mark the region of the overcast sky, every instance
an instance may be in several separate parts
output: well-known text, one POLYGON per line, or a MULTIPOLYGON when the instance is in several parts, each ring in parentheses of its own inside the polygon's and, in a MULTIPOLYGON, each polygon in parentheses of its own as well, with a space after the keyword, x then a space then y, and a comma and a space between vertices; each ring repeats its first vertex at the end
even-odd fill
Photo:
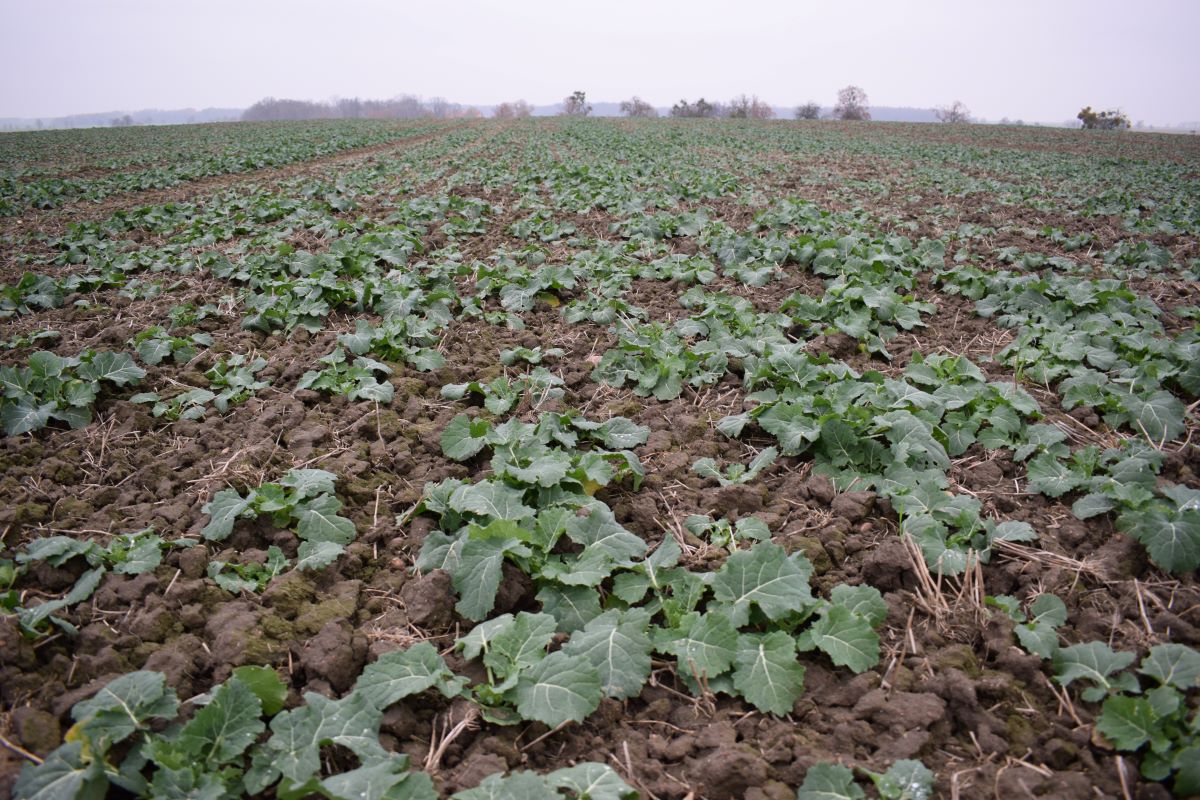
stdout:
POLYGON ((568 0, 453 0, 447 3, 364 0, 0 0, 0 117, 37 117, 144 108, 245 107, 265 96, 323 99, 339 96, 382 98, 409 93, 480 105, 521 98, 536 104, 553 103, 578 88, 592 101, 617 101, 636 94, 661 107, 686 98, 726 99, 743 91, 780 106, 811 100, 832 106, 838 89, 852 83, 865 88, 873 105, 933 107, 961 99, 976 116, 1062 122, 1084 106, 1123 108, 1132 119, 1160 125, 1200 120, 1200 3, 1189 0, 1067 0, 822 2, 818 0, 610 0, 583 2, 568 0))

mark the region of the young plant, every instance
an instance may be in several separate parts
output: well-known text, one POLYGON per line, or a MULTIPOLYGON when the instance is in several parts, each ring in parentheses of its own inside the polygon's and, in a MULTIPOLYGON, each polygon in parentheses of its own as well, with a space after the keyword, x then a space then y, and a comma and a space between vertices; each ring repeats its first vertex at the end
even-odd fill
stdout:
POLYGON ((394 387, 389 383, 379 381, 377 374, 391 375, 391 368, 380 362, 362 356, 356 357, 352 363, 347 363, 345 351, 339 346, 331 353, 319 359, 319 363, 325 365, 324 369, 307 371, 297 383, 296 390, 311 389, 327 393, 344 395, 351 400, 370 400, 380 403, 390 403, 394 396, 394 387))
POLYGON ((746 483, 752 481, 764 470, 770 467, 778 457, 778 450, 774 447, 767 447, 758 453, 748 465, 736 463, 729 466, 722 472, 713 458, 703 458, 696 460, 692 466, 693 472, 703 477, 716 479, 722 487, 730 485, 746 483))
POLYGON ((334 495, 335 475, 318 469, 294 469, 285 474, 278 483, 268 483, 249 491, 245 496, 233 489, 219 490, 202 509, 211 519, 201 532, 206 540, 223 541, 231 534, 238 519, 269 515, 275 527, 294 529, 301 540, 295 569, 318 569, 331 564, 357 535, 353 521, 337 515, 342 503, 334 495))
POLYGON ((138 383, 146 374, 126 353, 86 351, 77 357, 63 358, 45 350, 30 355, 24 367, 0 366, 0 387, 5 391, 0 403, 0 415, 7 435, 14 436, 44 428, 52 420, 62 421, 73 429, 84 427, 91 422, 93 406, 104 382, 119 386, 138 383))

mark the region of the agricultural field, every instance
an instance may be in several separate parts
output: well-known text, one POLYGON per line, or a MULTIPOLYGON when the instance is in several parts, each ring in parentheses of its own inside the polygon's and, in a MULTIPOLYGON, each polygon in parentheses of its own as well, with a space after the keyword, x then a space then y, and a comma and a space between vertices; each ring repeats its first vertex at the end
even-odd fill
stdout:
POLYGON ((0 135, 0 790, 18 797, 642 798, 1162 798, 1200 794, 1200 448, 1200 141, 1194 137, 997 127, 815 122, 550 120, 404 123, 361 121, 121 129, 0 135))

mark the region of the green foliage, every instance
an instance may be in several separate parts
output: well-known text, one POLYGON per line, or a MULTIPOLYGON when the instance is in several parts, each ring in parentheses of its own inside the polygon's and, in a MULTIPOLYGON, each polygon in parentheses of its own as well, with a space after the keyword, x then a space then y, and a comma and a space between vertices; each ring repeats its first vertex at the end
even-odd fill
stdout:
MULTIPOLYGON (((243 495, 234 489, 220 489, 202 509, 211 518, 201 532, 207 540, 222 541, 231 534, 237 519, 270 515, 273 525, 282 528, 294 528, 302 542, 299 548, 297 569, 320 569, 333 562, 356 536, 355 526, 350 520, 338 515, 342 503, 334 496, 335 475, 318 469, 297 469, 287 472, 278 483, 265 484, 243 495)), ((238 576, 257 584, 264 579, 263 570, 243 564, 238 576), (244 576, 240 575, 243 570, 250 571, 244 576)), ((273 574, 282 569, 278 558, 268 562, 264 569, 273 574)))
POLYGON ((377 374, 388 375, 393 371, 385 364, 360 355, 348 364, 344 349, 339 347, 317 361, 325 367, 319 370, 311 370, 303 374, 296 385, 297 390, 310 389, 327 393, 343 395, 352 400, 369 400, 379 403, 390 403, 394 396, 394 386, 386 382, 380 383, 377 374))
POLYGON ((30 355, 24 367, 0 366, 0 387, 5 391, 0 403, 0 415, 7 435, 14 436, 43 429, 52 419, 63 422, 73 429, 83 427, 91 422, 94 405, 103 381, 121 387, 131 383, 136 384, 146 375, 145 371, 135 365, 129 354, 100 351, 86 351, 77 357, 64 358, 47 351, 40 351, 30 355))

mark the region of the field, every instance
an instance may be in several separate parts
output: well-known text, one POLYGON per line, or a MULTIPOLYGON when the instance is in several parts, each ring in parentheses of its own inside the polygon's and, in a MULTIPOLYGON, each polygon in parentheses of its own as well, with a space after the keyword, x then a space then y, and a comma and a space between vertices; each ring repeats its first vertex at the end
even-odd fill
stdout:
POLYGON ((121 129, 0 135, 0 737, 0 790, 19 797, 190 796, 725 798, 959 797, 1154 798, 1200 794, 1200 450, 1195 442, 1200 386, 1200 139, 1008 127, 840 123, 556 119, 403 124, 369 121, 121 129))

